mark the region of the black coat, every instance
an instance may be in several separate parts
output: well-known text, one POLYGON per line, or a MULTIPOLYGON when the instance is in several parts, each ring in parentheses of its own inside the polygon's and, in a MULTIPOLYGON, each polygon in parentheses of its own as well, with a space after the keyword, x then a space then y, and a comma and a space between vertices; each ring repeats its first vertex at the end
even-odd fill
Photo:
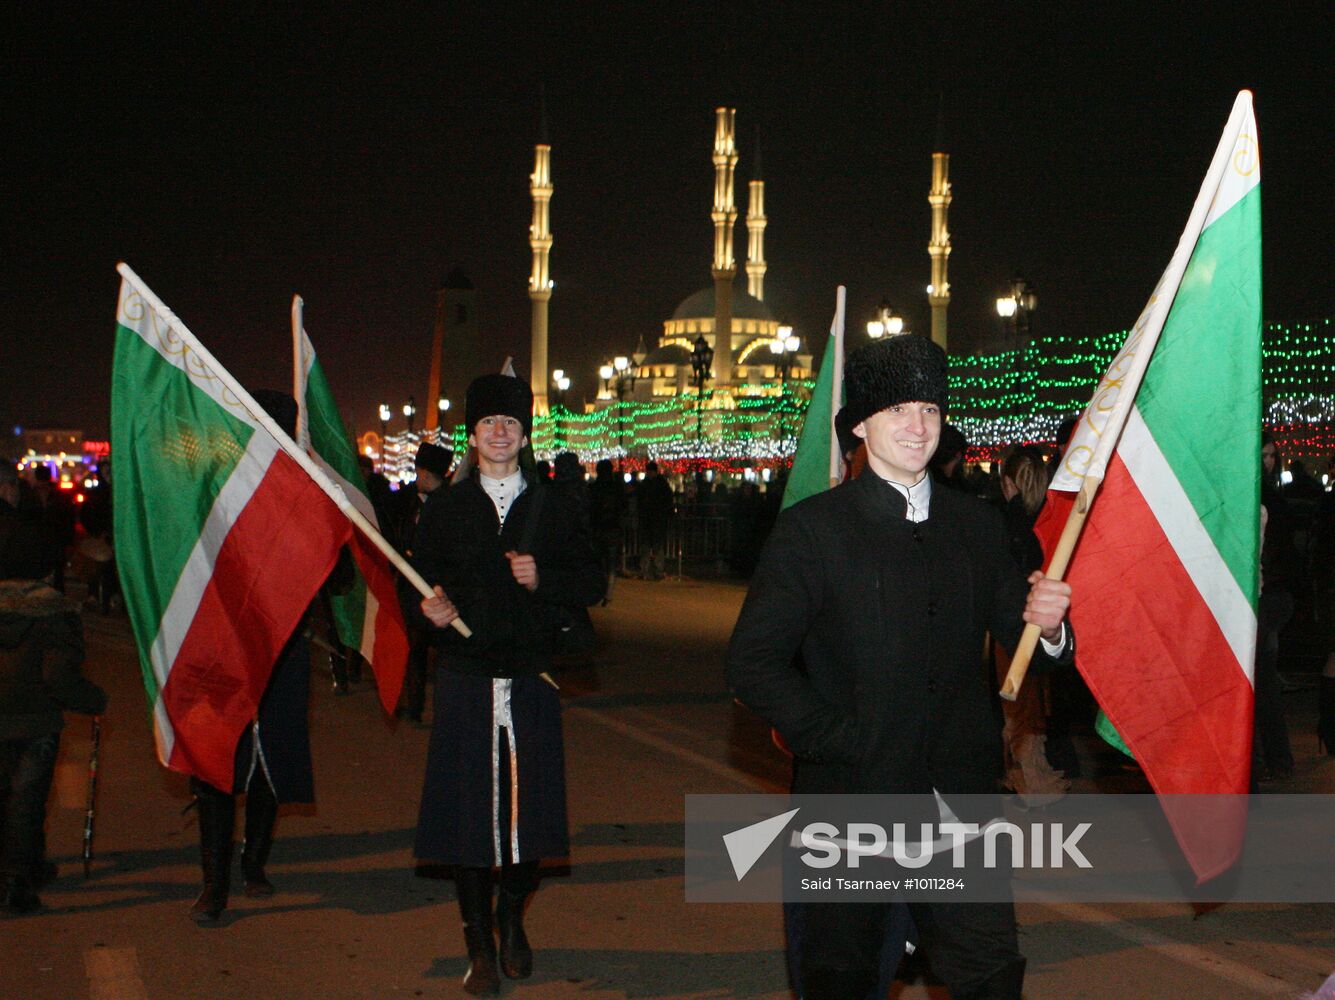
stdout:
POLYGON ((903 494, 868 471, 857 479, 803 501, 782 513, 763 553, 730 643, 727 682, 741 701, 772 722, 799 759, 794 791, 872 793, 994 793, 1002 767, 1001 718, 992 668, 983 659, 985 630, 1012 648, 1023 626, 1021 615, 1029 587, 1010 556, 1007 533, 1000 514, 981 500, 944 488, 933 489, 929 519, 916 525, 906 519, 903 494))
POLYGON ((440 501, 439 515, 420 521, 413 559, 428 583, 441 585, 474 635, 464 640, 452 627, 431 632, 442 653, 436 677, 435 706, 414 851, 420 859, 475 867, 568 854, 560 702, 554 689, 538 676, 550 664, 550 612, 561 607, 586 606, 601 599, 605 582, 576 499, 563 489, 532 484, 512 503, 502 531, 493 503, 473 477, 449 488, 440 501), (538 566, 539 586, 533 594, 515 582, 505 551, 521 550, 537 490, 546 491, 530 549, 538 566), (511 678, 509 738, 514 739, 514 766, 508 766, 508 741, 500 738, 496 727, 493 678, 511 678))

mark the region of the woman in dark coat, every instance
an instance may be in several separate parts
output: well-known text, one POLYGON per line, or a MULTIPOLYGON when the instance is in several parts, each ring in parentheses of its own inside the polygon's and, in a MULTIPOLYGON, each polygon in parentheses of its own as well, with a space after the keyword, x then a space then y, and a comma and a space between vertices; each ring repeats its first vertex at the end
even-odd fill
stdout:
POLYGON ((568 491, 525 480, 517 459, 531 427, 532 396, 526 385, 511 376, 491 375, 476 379, 468 389, 466 417, 478 465, 473 475, 448 489, 441 510, 415 548, 414 559, 439 596, 421 604, 444 656, 437 672, 434 715, 415 848, 417 858, 456 866, 456 882, 470 964, 463 986, 473 995, 495 995, 500 987, 492 925, 491 869, 501 869, 495 922, 499 925, 501 967, 511 979, 532 975, 532 955, 521 921, 526 900, 537 887, 539 859, 568 854, 560 704, 547 671, 554 628, 567 608, 595 604, 604 594, 604 578, 578 505, 568 491), (468 639, 446 626, 460 617, 473 633, 468 639))

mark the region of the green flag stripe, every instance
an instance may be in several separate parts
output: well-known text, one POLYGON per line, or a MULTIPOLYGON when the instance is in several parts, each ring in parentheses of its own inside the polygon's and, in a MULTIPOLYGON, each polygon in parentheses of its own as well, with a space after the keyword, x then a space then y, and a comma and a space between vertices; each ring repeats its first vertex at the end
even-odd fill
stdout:
MULTIPOLYGON (((214 502, 236 467, 253 432, 252 426, 230 415, 194 384, 189 374, 166 359, 137 332, 118 323, 112 389, 112 450, 115 460, 116 501, 114 513, 118 563, 131 622, 140 650, 148 650, 159 633, 161 621, 214 502)), ((143 665, 150 692, 156 693, 157 685, 145 657, 143 665)))
POLYGON ((832 334, 829 339, 820 370, 805 416, 797 449, 781 503, 781 509, 786 509, 801 500, 830 488, 830 443, 832 415, 832 386, 837 346, 836 337, 832 334))
POLYGON ((1256 185, 1235 205, 1204 230, 1190 260, 1135 405, 1240 589, 1255 607, 1259 480, 1258 463, 1261 416, 1260 342, 1260 188, 1256 185))

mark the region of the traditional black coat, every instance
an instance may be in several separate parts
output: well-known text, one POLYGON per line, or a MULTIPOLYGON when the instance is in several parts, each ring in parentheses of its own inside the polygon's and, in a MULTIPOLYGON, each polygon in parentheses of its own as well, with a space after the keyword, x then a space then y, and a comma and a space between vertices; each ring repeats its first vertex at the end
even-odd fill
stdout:
POLYGON ((417 858, 476 867, 568 854, 560 705, 556 692, 538 675, 550 667, 552 611, 561 607, 588 606, 601 599, 605 582, 583 518, 568 491, 532 484, 513 501, 502 529, 493 503, 474 477, 448 488, 434 517, 420 522, 413 556, 428 584, 441 585, 474 635, 465 640, 452 628, 432 631, 442 655, 436 678, 435 707, 415 848, 417 858), (505 552, 520 550, 538 489, 545 491, 530 550, 536 561, 540 585, 531 593, 514 581, 505 552), (509 705, 496 704, 494 678, 511 678, 509 705))
POLYGON ((1012 557, 1001 515, 982 501, 950 489, 933 489, 928 520, 908 522, 903 494, 868 470, 859 478, 796 504, 781 515, 761 558, 732 637, 728 657, 728 684, 740 700, 773 723, 798 758, 795 792, 904 793, 988 793, 996 791, 1002 765, 1001 718, 991 665, 982 658, 986 630, 1012 649, 1024 625, 1021 617, 1029 587, 1012 557))

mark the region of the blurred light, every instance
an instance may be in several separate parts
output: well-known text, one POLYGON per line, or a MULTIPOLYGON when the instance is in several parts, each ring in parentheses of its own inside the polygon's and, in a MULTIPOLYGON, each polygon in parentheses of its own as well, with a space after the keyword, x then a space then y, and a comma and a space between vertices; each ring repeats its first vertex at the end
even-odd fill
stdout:
POLYGON ((876 339, 882 336, 885 332, 885 325, 880 321, 874 320, 868 322, 866 326, 867 333, 871 338, 876 339))
POLYGON ((1004 318, 1009 318, 1014 316, 1017 310, 1018 305, 1017 300, 1013 297, 1005 297, 996 299, 996 308, 998 315, 1004 318))
POLYGON ((1288 485, 1292 483, 1293 479, 1293 475, 1291 471, 1286 469, 1281 472, 1280 477, 1281 483, 1284 485, 1288 485))

